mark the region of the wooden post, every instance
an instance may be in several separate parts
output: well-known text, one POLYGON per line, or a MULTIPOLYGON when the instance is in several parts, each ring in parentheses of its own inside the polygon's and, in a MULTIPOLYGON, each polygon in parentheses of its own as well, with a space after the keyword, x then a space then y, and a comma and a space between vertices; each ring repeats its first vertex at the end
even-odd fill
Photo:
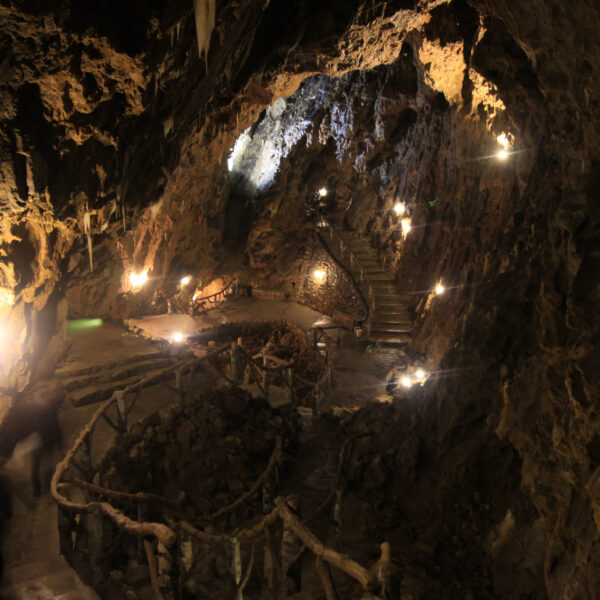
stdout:
POLYGON ((264 398, 267 402, 269 399, 269 392, 270 378, 270 374, 268 370, 270 366, 270 360, 267 356, 263 356, 263 368, 264 366, 263 375, 263 382, 264 398))
POLYGON ((176 387, 179 397, 180 402, 183 402, 184 398, 183 387, 182 372, 181 368, 178 368, 175 373, 176 377, 175 384, 176 382, 176 387))
POLYGON ((157 551, 157 563, 158 581, 163 600, 175 600, 178 596, 177 556, 178 543, 174 543, 170 548, 165 547, 162 543, 158 542, 157 551))
POLYGON ((313 410, 313 414, 319 414, 320 412, 320 386, 318 383, 315 387, 314 403, 313 410))
POLYGON ((91 573, 92 585, 98 585, 105 580, 102 566, 103 558, 103 531, 102 514, 92 512, 82 516, 83 517, 87 534, 89 563, 91 573))
MULTIPOLYGON (((300 574, 297 569, 291 569, 301 545, 301 541, 291 527, 284 521, 281 546, 281 570, 282 578, 280 591, 282 599, 300 592, 300 574)), ((294 496, 288 500, 288 506, 298 515, 300 504, 300 496, 294 496)))
MULTIPOLYGON (((147 550, 144 544, 144 538, 138 535, 137 539, 138 543, 137 554, 137 560, 139 564, 143 564, 144 561, 147 556, 147 550)), ((137 519, 139 523, 144 522, 148 520, 147 517, 148 516, 147 503, 143 502, 139 502, 137 506, 137 519)))
POLYGON ((237 385, 239 381, 239 351, 237 342, 233 341, 231 345, 230 374, 232 381, 237 385))
POLYGON ((287 383, 287 389, 288 397, 292 405, 296 407, 295 399, 296 399, 293 387, 293 378, 294 374, 293 371, 293 367, 288 367, 286 370, 285 375, 287 383))
POLYGON ((120 429, 121 435, 125 434, 127 430, 127 412, 125 399, 123 391, 115 391, 116 402, 115 403, 117 409, 118 419, 118 425, 120 429))
POLYGON ((73 542, 72 533, 74 526, 74 522, 73 515, 59 506, 58 509, 58 521, 59 543, 59 553, 65 557, 69 557, 73 551, 73 542))

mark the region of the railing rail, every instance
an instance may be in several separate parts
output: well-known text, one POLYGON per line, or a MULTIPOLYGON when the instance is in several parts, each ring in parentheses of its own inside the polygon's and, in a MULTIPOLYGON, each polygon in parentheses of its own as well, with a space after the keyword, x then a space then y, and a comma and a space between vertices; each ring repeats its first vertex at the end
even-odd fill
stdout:
POLYGON ((366 328, 367 333, 370 328, 370 321, 375 308, 375 295, 373 286, 359 260, 351 249, 337 232, 331 223, 323 218, 321 221, 322 226, 326 229, 330 243, 335 242, 338 248, 342 260, 348 260, 350 267, 349 271, 356 282, 353 272, 358 272, 359 281, 355 284, 362 296, 367 309, 366 328))
MULTIPOLYGON (((50 487, 52 497, 59 507, 59 525, 61 552, 68 554, 73 552, 73 532, 86 528, 84 535, 90 547, 88 554, 92 567, 92 583, 99 583, 103 576, 99 571, 102 555, 103 518, 108 518, 121 534, 135 535, 146 556, 156 598, 177 599, 177 586, 172 582, 174 576, 170 569, 177 563, 183 536, 191 536, 204 542, 225 544, 228 548, 243 541, 254 541, 261 537, 270 538, 269 528, 279 521, 302 540, 318 557, 345 571, 365 587, 368 583, 364 569, 338 553, 325 547, 295 519, 284 501, 273 494, 278 468, 282 459, 282 439, 277 439, 266 469, 248 490, 228 506, 197 520, 202 523, 212 522, 244 505, 262 491, 264 512, 272 511, 253 529, 237 531, 231 534, 212 535, 201 531, 187 520, 177 504, 156 494, 119 492, 93 483, 100 469, 92 464, 92 439, 98 423, 103 418, 121 437, 128 432, 128 417, 137 401, 139 391, 161 382, 170 374, 174 374, 179 401, 186 402, 185 375, 189 373, 190 386, 194 369, 203 364, 212 364, 215 359, 229 352, 229 373, 218 373, 232 383, 238 384, 247 365, 264 396, 268 398, 271 381, 278 377, 288 391, 293 406, 297 404, 295 389, 298 383, 309 388, 315 399, 313 410, 318 410, 322 394, 331 378, 333 353, 329 353, 326 368, 318 381, 312 383, 299 375, 294 363, 266 354, 252 356, 238 340, 218 347, 200 358, 183 357, 180 361, 115 392, 101 404, 56 469, 50 487), (138 520, 131 518, 108 501, 138 506, 138 520), (166 515, 160 521, 146 521, 144 507, 150 505, 166 515), (65 495, 72 485, 84 493, 85 501, 74 502, 65 495), (150 539, 157 539, 158 550, 170 558, 157 562, 150 539), (88 515, 87 521, 77 524, 71 515, 88 515), (159 581, 172 581, 167 591, 159 589, 159 581)), ((242 579, 238 588, 238 598, 242 598, 242 579)), ((249 563, 246 581, 253 568, 249 563)))
POLYGON ((228 295, 235 294, 238 282, 236 277, 233 277, 222 289, 212 294, 203 297, 193 298, 190 304, 190 311, 193 315, 201 311, 215 306, 223 302, 228 295), (208 307, 204 306, 208 303, 208 307))

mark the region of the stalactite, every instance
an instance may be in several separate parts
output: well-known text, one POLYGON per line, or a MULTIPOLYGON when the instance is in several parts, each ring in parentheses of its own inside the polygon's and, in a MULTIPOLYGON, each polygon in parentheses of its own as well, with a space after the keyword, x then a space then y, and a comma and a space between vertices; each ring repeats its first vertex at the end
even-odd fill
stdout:
POLYGON ((93 254, 91 232, 91 215, 87 210, 84 215, 84 231, 87 237, 88 251, 89 256, 90 268, 91 272, 93 272, 93 254))
POLYGON ((208 72, 208 53, 211 35, 215 25, 216 5, 216 0, 194 0, 194 8, 199 57, 204 53, 206 68, 208 72))

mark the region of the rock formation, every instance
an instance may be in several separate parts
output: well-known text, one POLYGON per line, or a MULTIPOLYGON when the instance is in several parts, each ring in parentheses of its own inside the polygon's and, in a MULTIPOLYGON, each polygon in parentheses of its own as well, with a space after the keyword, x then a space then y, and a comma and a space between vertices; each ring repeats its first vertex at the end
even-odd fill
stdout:
MULTIPOLYGON (((227 0, 217 4, 211 32, 213 2, 99 0, 95 2, 0 0, 0 200, 2 241, 0 263, 0 375, 5 391, 15 393, 51 372, 63 353, 66 315, 122 317, 149 310, 155 293, 171 294, 188 268, 204 281, 246 268, 249 281, 263 281, 330 313, 341 309, 339 297, 328 303, 301 286, 319 249, 303 210, 307 197, 325 184, 348 203, 347 221, 376 247, 385 266, 414 292, 415 328, 409 351, 424 356, 437 375, 405 416, 415 424, 402 446, 392 435, 386 448, 372 449, 371 473, 384 464, 423 484, 423 515, 442 516, 464 482, 471 495, 456 511, 462 521, 475 512, 483 530, 468 533, 469 553, 479 546, 492 576, 487 598, 593 599, 600 580, 600 422, 595 405, 598 396, 599 214, 597 191, 600 184, 600 10, 593 0, 569 4, 555 0, 393 0, 381 3, 342 1, 227 0), (238 173, 228 171, 228 158, 243 135, 253 155, 240 158, 238 173), (129 274, 146 269, 151 280, 140 294, 130 295, 129 274), (411 234, 404 237, 393 206, 404 202, 412 223, 411 234), (508 583, 515 555, 524 558, 528 575, 508 583), (270 138, 273 146, 263 168, 255 164, 270 138), (437 281, 444 281, 446 294, 428 298, 437 281), (509 153, 505 161, 497 158, 503 134, 509 153), (234 219, 235 240, 228 240, 228 219, 234 219), (483 482, 473 473, 496 472, 483 482), (298 286, 285 287, 296 276, 298 286)), ((476 583, 463 597, 482 597, 476 583)), ((361 309, 357 298, 347 313, 361 309)))

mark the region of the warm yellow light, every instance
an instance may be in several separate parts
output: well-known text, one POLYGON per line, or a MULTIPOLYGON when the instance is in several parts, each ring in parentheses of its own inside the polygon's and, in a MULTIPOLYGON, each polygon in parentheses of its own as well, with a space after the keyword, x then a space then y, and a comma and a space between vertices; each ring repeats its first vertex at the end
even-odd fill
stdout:
POLYGON ((509 141, 507 136, 506 133, 503 133, 497 136, 497 142, 502 146, 504 150, 508 150, 509 146, 509 141))
POLYGON ((15 297, 13 292, 9 289, 4 287, 0 287, 0 309, 7 307, 13 306, 15 302, 15 297))
POLYGON ((319 196, 324 197, 328 194, 328 190, 324 187, 323 187, 318 190, 319 196))
POLYGON ((402 231, 405 236, 410 232, 412 228, 411 219, 407 218, 403 219, 402 218, 401 225, 402 231))
POLYGON ((506 150, 502 150, 498 152, 497 157, 502 160, 504 160, 508 157, 508 153, 506 150))
POLYGON ((394 205, 394 212, 399 216, 404 215, 406 211, 406 205, 403 203, 399 202, 394 205))
POLYGON ((143 286, 147 282, 148 278, 147 271, 144 271, 140 273, 136 273, 132 272, 129 277, 130 282, 134 288, 139 288, 143 286))
POLYGON ((320 269, 315 269, 313 272, 313 276, 317 281, 321 282, 325 279, 326 273, 324 270, 320 269))
POLYGON ((413 383, 411 378, 407 376, 405 376, 401 378, 400 382, 403 387, 408 388, 412 387, 413 383))
POLYGON ((185 276, 180 280, 180 284, 183 286, 187 286, 191 281, 191 276, 185 276))
POLYGON ((425 378, 426 374, 424 370, 420 368, 416 370, 415 374, 417 378, 417 379, 422 380, 425 378))
POLYGON ((179 343, 184 341, 184 336, 182 333, 178 332, 174 333, 173 333, 171 337, 172 341, 176 343, 179 343))
POLYGON ((436 295, 440 295, 444 293, 447 290, 441 282, 437 284, 435 288, 435 293, 436 295))

